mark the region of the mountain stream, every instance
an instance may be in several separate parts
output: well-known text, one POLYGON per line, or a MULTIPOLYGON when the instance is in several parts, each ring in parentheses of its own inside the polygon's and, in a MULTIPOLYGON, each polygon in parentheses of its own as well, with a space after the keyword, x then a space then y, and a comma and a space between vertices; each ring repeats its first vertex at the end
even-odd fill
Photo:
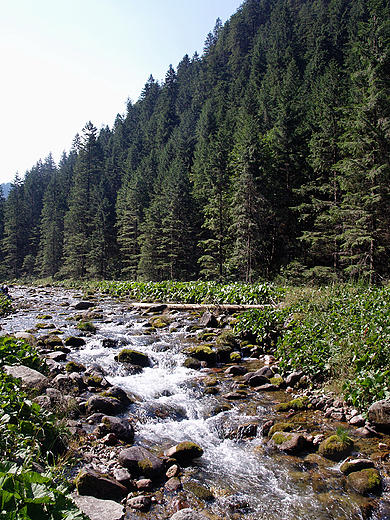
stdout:
MULTIPOLYGON (((185 470, 182 481, 189 480, 200 483, 212 492, 215 499, 205 502, 181 490, 171 497, 165 496, 164 505, 153 505, 148 513, 127 512, 126 518, 164 519, 170 517, 173 501, 181 499, 195 509, 203 510, 211 519, 246 520, 283 520, 381 519, 390 518, 383 509, 385 501, 377 503, 374 516, 366 516, 367 500, 347 489, 338 465, 329 461, 319 461, 320 457, 297 457, 267 450, 266 441, 260 434, 253 437, 241 437, 236 434, 240 425, 256 422, 260 425, 272 417, 274 404, 286 398, 280 393, 251 392, 245 399, 228 402, 224 397, 236 384, 233 378, 224 374, 225 366, 197 371, 182 367, 186 357, 182 350, 196 340, 196 332, 190 328, 197 320, 189 313, 171 311, 171 328, 159 330, 151 334, 146 333, 148 318, 143 311, 126 301, 99 295, 93 297, 97 334, 85 334, 86 345, 68 354, 67 359, 83 363, 87 367, 96 364, 103 368, 109 382, 118 386, 137 399, 127 412, 133 419, 136 434, 133 442, 159 454, 168 447, 185 440, 193 441, 203 448, 204 454, 185 470), (151 368, 144 368, 141 373, 131 375, 113 358, 125 346, 147 354, 152 362, 151 368), (208 377, 217 378, 219 391, 216 395, 204 393, 204 380, 208 377), (103 346, 103 339, 116 340, 108 346, 103 346)), ((85 298, 80 292, 54 288, 13 287, 10 291, 16 312, 0 321, 3 334, 34 329, 40 334, 50 334, 50 328, 35 329, 43 313, 49 315, 47 326, 63 333, 62 337, 81 334, 72 318, 81 311, 75 310, 74 304, 85 298)), ((249 364, 259 360, 244 360, 249 364)))

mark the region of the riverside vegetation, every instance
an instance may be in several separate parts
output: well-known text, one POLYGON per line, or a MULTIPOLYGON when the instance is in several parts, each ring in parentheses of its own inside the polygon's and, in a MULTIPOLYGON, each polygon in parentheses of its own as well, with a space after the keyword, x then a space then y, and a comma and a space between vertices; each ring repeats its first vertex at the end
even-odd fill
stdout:
MULTIPOLYGON (((82 288, 85 294, 104 293, 120 298, 129 297, 138 301, 163 302, 186 302, 221 306, 228 304, 262 304, 263 308, 246 310, 235 315, 230 336, 244 347, 264 353, 272 353, 279 361, 280 374, 302 370, 307 377, 305 386, 335 391, 348 402, 364 413, 373 401, 390 398, 389 360, 390 310, 390 289, 386 286, 380 288, 355 285, 341 285, 326 287, 280 287, 268 283, 254 285, 203 283, 178 283, 174 282, 146 283, 101 281, 81 282, 68 281, 67 286, 82 288)), ((64 410, 58 410, 56 414, 43 411, 32 399, 35 395, 21 390, 18 382, 0 371, 0 448, 1 452, 0 475, 0 511, 9 519, 57 518, 80 519, 84 517, 69 498, 67 489, 61 476, 70 461, 66 446, 67 433, 62 421, 64 410)), ((3 337, 0 341, 0 366, 20 364, 45 372, 47 368, 35 348, 15 338, 3 337)), ((0 302, 1 313, 6 314, 12 311, 10 299, 2 298, 0 302)), ((338 436, 344 443, 347 435, 340 432, 338 436)))

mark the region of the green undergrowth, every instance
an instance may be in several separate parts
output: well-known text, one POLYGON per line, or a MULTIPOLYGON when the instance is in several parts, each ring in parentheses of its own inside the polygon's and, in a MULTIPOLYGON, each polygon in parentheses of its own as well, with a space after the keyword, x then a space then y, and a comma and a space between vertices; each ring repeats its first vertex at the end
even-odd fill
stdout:
POLYGON ((214 282, 174 282, 170 281, 158 282, 115 282, 103 281, 98 283, 97 288, 101 291, 116 296, 128 296, 134 299, 139 300, 186 303, 191 304, 234 304, 238 305, 249 304, 269 304, 274 303, 280 300, 283 290, 269 283, 249 284, 232 283, 230 284, 221 284, 214 282))
MULTIPOLYGON (((44 410, 20 387, 19 381, 0 371, 0 516, 5 519, 26 520, 46 519, 55 520, 63 518, 77 520, 85 518, 69 498, 67 488, 61 484, 60 476, 62 467, 61 461, 66 455, 65 430, 55 414, 44 410)), ((27 344, 9 337, 1 337, 0 342, 0 366, 21 364, 44 372, 44 366, 39 366, 39 359, 35 350, 27 344)))
POLYGON ((390 288, 347 285, 318 288, 292 288, 286 291, 284 303, 279 308, 259 310, 249 310, 239 316, 235 328, 237 334, 249 329, 255 333, 258 343, 273 347, 274 354, 280 361, 280 370, 284 373, 302 369, 315 383, 324 384, 334 383, 335 387, 341 388, 346 399, 357 408, 364 410, 374 401, 390 397, 390 350, 388 346, 390 342, 390 288))
POLYGON ((202 281, 184 282, 172 281, 150 282, 95 280, 81 280, 71 279, 56 281, 50 278, 35 280, 21 280, 11 282, 20 285, 49 286, 57 286, 69 289, 83 290, 85 294, 92 294, 99 292, 116 297, 126 297, 139 301, 173 303, 203 304, 218 305, 228 304, 235 305, 270 305, 278 303, 284 298, 285 288, 266 282, 251 284, 235 282, 223 284, 211 281, 202 281))
POLYGON ((12 301, 6 296, 2 293, 0 296, 0 316, 5 316, 11 313, 13 309, 12 305, 12 301))

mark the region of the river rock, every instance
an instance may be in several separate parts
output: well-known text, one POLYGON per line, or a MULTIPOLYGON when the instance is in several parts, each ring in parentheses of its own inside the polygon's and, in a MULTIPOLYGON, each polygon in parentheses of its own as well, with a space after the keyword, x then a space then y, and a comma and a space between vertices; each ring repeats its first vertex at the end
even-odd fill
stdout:
POLYGON ((320 443, 318 450, 319 454, 328 459, 335 461, 339 461, 345 458, 349 454, 352 449, 354 445, 353 441, 350 438, 342 439, 337 435, 332 435, 326 438, 323 442, 320 443))
POLYGON ((79 310, 87 310, 93 307, 94 307, 95 304, 93 302, 87 301, 81 301, 72 306, 74 309, 79 310))
POLYGON ((84 388, 84 383, 82 378, 80 374, 74 372, 70 374, 59 374, 54 378, 52 382, 53 386, 63 393, 70 394, 79 394, 84 388))
POLYGON ((173 492, 178 490, 181 489, 182 485, 180 479, 176 477, 173 477, 168 480, 167 481, 164 486, 164 489, 169 492, 173 492))
POLYGON ((126 419, 119 418, 114 416, 106 416, 108 415, 102 417, 101 422, 98 426, 94 431, 94 434, 98 437, 102 437, 110 433, 115 434, 116 438, 122 440, 127 443, 131 443, 134 438, 134 429, 131 423, 126 419))
POLYGON ((267 446, 273 449, 277 448, 278 450, 283 451, 287 453, 298 453, 307 450, 310 446, 310 444, 306 438, 302 435, 297 433, 291 432, 275 432, 272 437, 267 446))
POLYGON ((118 362, 127 363, 131 365, 134 365, 142 367, 146 367, 150 366, 150 360, 146 354, 130 349, 126 348, 121 350, 115 358, 118 362))
POLYGON ((22 386, 33 389, 42 390, 48 386, 49 382, 48 378, 39 372, 31 368, 24 366, 25 365, 11 366, 5 365, 3 369, 5 373, 17 379, 21 380, 22 386))
MULTIPOLYGON (((258 387, 262 385, 269 384, 269 380, 266 376, 254 374, 249 377, 246 380, 249 385, 253 387, 258 387)), ((245 377, 249 375, 247 373, 245 377)))
POLYGON ((134 497, 127 500, 127 506, 138 511, 145 512, 149 511, 149 510, 151 506, 151 498, 150 496, 146 496, 140 495, 141 496, 134 497))
POLYGON ((88 467, 83 467, 74 481, 79 495, 87 495, 97 497, 95 498, 120 500, 128 494, 127 488, 112 477, 101 473, 88 467))
POLYGON ((123 520, 124 516, 124 507, 121 505, 111 500, 104 500, 90 496, 81 496, 74 493, 71 497, 79 509, 91 520, 123 520))
POLYGON ((205 312, 204 312, 199 322, 200 325, 209 328, 217 328, 218 326, 218 322, 216 318, 211 312, 207 311, 205 312))
POLYGON ((119 387, 115 386, 112 386, 104 392, 104 396, 112 397, 117 399, 121 402, 124 407, 126 407, 135 402, 133 399, 130 399, 127 393, 119 387))
POLYGON ((118 460, 120 465, 128 469, 132 475, 136 475, 137 476, 142 475, 145 477, 153 479, 157 478, 162 474, 164 467, 162 460, 141 446, 135 446, 122 450, 119 454, 118 460))
POLYGON ((201 513, 189 508, 187 508, 179 511, 173 514, 170 518, 170 520, 208 520, 210 519, 201 513))
POLYGON ((264 376, 269 379, 273 377, 274 375, 274 373, 269 366, 264 366, 255 372, 255 376, 256 375, 264 376))
POLYGON ((366 422, 364 417, 360 414, 359 414, 352 417, 348 420, 348 423, 353 426, 360 427, 364 426, 365 422, 366 422))
POLYGON ((87 405, 87 413, 91 414, 95 412, 100 412, 109 415, 119 414, 118 413, 123 410, 123 406, 119 399, 112 397, 105 396, 101 395, 96 395, 89 398, 87 405))
POLYGON ((376 426, 387 430, 390 429, 390 400, 381 400, 375 402, 369 407, 368 412, 368 417, 369 421, 373 423, 376 426))
POLYGON ((267 383, 262 385, 254 387, 254 390, 257 392, 272 392, 280 390, 280 387, 275 385, 276 384, 269 383, 267 383))
POLYGON ((188 349, 187 352, 190 356, 202 362, 202 361, 206 362, 209 366, 213 366, 216 362, 216 352, 209 346, 205 345, 201 345, 188 349))
POLYGON ((41 409, 47 410, 51 410, 51 402, 49 396, 45 395, 38 395, 32 400, 39 405, 41 409))
POLYGON ((44 344, 52 348, 59 347, 64 348, 62 340, 59 336, 52 335, 54 336, 48 336, 48 337, 44 339, 44 344))
POLYGON ((193 357, 189 357, 184 361, 183 366, 186 368, 197 370, 199 370, 201 367, 201 362, 193 357))
POLYGON ((45 354, 45 357, 53 360, 57 362, 59 362, 66 361, 67 355, 65 352, 59 351, 55 351, 57 352, 50 352, 47 354, 45 354))
POLYGON ((45 363, 48 368, 50 376, 54 377, 63 371, 63 365, 49 358, 45 358, 45 363))
POLYGON ((135 482, 135 486, 138 491, 152 491, 153 487, 153 483, 151 479, 148 479, 144 478, 135 482))
POLYGON ((64 342, 66 346, 76 348, 80 348, 80 347, 85 345, 86 343, 84 339, 80 337, 72 336, 70 336, 66 338, 64 342))
POLYGON ((111 338, 104 338, 102 341, 102 346, 105 348, 117 348, 118 346, 119 340, 111 338))
POLYGON ((192 480, 185 482, 184 487, 185 491, 189 491, 191 493, 196 497, 201 500, 206 501, 211 501, 215 499, 214 495, 213 494, 209 488, 204 485, 197 483, 199 482, 191 481, 192 480))
POLYGON ((193 459, 201 457, 203 454, 203 449, 198 445, 192 442, 188 441, 184 441, 166 450, 165 455, 176 460, 182 465, 190 464, 193 459))
POLYGON ((348 475, 353 472, 358 471, 369 468, 373 468, 374 464, 372 460, 368 459, 346 459, 340 467, 340 471, 346 475, 348 475))
POLYGON ((166 304, 160 304, 156 305, 151 305, 147 311, 145 312, 154 313, 161 313, 165 311, 168 307, 168 305, 166 304))
POLYGON ((359 471, 353 472, 348 475, 347 480, 349 484, 360 494, 364 495, 371 494, 380 494, 382 487, 381 477, 380 476, 379 471, 374 468, 369 468, 359 471))
POLYGON ((117 468, 113 470, 113 472, 114 478, 123 485, 129 490, 134 490, 135 488, 135 483, 127 469, 123 468, 117 468))
POLYGON ((229 367, 225 370, 225 374, 234 376, 243 375, 247 373, 247 368, 243 366, 235 365, 229 367))
POLYGON ((172 464, 167 470, 165 475, 166 475, 167 478, 170 479, 177 476, 180 472, 180 467, 176 464, 172 464))
POLYGON ((285 382, 288 386, 293 386, 300 381, 301 377, 303 376, 303 372, 301 371, 297 371, 299 372, 294 372, 290 374, 286 377, 285 382))

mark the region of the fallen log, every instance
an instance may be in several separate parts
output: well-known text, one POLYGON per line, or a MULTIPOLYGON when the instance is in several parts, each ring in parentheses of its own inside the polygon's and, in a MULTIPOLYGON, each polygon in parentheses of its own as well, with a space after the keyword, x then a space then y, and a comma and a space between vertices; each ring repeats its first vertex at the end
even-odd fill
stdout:
POLYGON ((168 303, 144 302, 133 302, 132 305, 137 308, 149 310, 153 312, 154 310, 162 312, 164 310, 200 311, 200 312, 204 311, 217 312, 221 313, 226 312, 230 314, 251 309, 262 309, 276 306, 269 304, 246 305, 224 304, 196 304, 168 303))

